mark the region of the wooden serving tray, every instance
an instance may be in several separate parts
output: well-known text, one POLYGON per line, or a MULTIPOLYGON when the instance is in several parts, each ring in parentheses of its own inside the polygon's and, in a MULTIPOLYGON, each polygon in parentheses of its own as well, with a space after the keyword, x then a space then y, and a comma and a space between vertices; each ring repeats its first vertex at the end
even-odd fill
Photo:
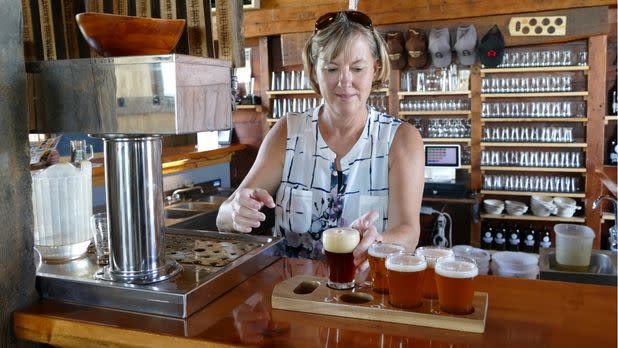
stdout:
POLYGON ((436 309, 438 301, 434 301, 432 309, 430 300, 424 300, 420 307, 412 310, 400 309, 389 304, 388 295, 380 294, 373 292, 370 285, 361 285, 349 290, 335 290, 327 287, 325 278, 306 276, 295 276, 275 285, 272 296, 272 308, 295 311, 354 318, 439 328, 479 333, 484 332, 488 303, 488 294, 483 292, 475 292, 473 303, 475 310, 471 315, 453 315, 441 312, 436 309))

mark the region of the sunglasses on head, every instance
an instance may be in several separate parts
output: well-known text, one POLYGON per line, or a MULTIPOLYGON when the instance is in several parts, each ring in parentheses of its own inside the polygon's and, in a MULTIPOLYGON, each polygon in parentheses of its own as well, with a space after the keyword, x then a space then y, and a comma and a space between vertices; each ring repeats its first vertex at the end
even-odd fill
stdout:
POLYGON ((315 24, 315 32, 326 28, 335 20, 337 16, 341 13, 346 16, 349 21, 357 23, 369 29, 373 28, 372 27, 372 22, 370 18, 365 14, 361 12, 349 10, 344 11, 332 12, 325 14, 318 18, 315 24))

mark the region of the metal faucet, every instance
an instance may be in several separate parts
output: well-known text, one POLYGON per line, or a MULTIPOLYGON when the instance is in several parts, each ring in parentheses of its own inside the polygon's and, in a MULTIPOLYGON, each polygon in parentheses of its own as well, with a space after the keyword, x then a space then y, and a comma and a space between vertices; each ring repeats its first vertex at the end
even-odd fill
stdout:
POLYGON ((609 250, 613 252, 617 252, 618 250, 617 232, 618 216, 618 209, 617 211, 618 204, 617 199, 609 195, 602 195, 595 199, 592 205, 593 210, 600 207, 600 203, 604 200, 608 200, 612 202, 614 210, 615 217, 614 222, 614 226, 610 227, 609 232, 609 239, 608 237, 609 245, 609 250))
POLYGON ((180 200, 180 194, 197 190, 199 190, 201 194, 204 194, 204 191, 202 187, 200 186, 189 186, 191 187, 182 188, 174 190, 171 196, 174 200, 180 200))

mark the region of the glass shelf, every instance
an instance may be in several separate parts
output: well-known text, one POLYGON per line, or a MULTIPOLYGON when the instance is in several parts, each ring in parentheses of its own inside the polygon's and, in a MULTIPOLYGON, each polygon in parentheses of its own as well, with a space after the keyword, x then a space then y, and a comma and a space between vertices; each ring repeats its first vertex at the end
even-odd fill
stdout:
POLYGON ((560 192, 543 192, 521 191, 511 191, 489 190, 481 190, 480 193, 486 195, 498 195, 521 196, 543 196, 562 197, 585 198, 585 193, 575 192, 568 193, 560 192))
POLYGON ((555 216, 549 216, 545 217, 530 215, 532 214, 515 215, 501 214, 497 215, 484 213, 480 215, 481 219, 490 219, 513 220, 540 221, 557 222, 570 222, 585 223, 585 217, 570 217, 570 218, 555 216))

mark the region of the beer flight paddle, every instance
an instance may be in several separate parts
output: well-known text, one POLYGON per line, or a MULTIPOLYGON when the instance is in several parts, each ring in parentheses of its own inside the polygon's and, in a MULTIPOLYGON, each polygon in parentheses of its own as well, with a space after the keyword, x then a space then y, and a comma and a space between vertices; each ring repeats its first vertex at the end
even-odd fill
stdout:
POLYGON ((473 304, 474 312, 464 315, 453 315, 435 309, 430 300, 423 298, 421 306, 411 309, 404 309, 396 307, 390 304, 388 294, 382 294, 374 292, 370 285, 358 284, 353 289, 339 290, 333 289, 327 286, 327 279, 313 276, 294 276, 275 285, 272 296, 272 308, 293 311, 379 321, 430 327, 478 333, 484 332, 488 303, 488 294, 484 292, 474 292, 473 304))

